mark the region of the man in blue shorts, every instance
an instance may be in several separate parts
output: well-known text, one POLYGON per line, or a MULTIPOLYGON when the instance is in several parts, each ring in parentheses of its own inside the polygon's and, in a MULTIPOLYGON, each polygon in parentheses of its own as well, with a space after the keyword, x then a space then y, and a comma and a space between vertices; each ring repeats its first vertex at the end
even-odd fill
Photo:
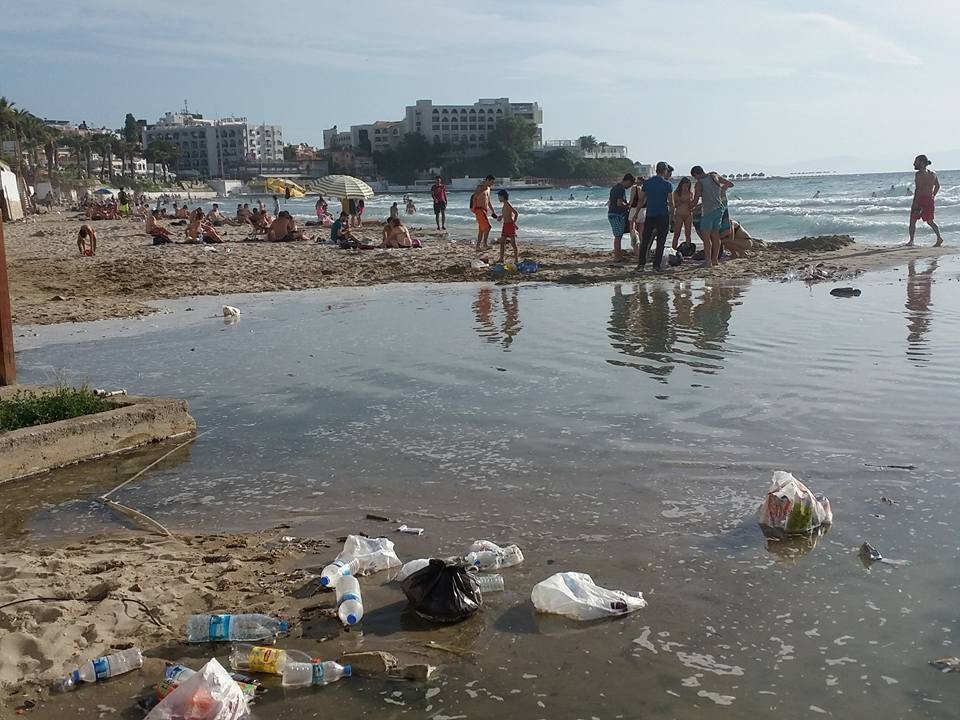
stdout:
POLYGON ((691 174, 696 180, 694 192, 693 207, 697 206, 698 202, 702 202, 702 215, 700 223, 700 232, 704 242, 704 259, 706 267, 711 267, 719 264, 719 256, 721 248, 720 230, 726 205, 723 193, 735 184, 720 176, 715 172, 705 173, 702 167, 698 165, 691 168, 691 174))
POLYGON ((614 237, 614 262, 624 262, 627 256, 623 253, 621 245, 622 237, 628 230, 629 205, 627 201, 627 190, 634 185, 635 179, 632 174, 626 173, 622 180, 611 188, 608 203, 608 217, 614 237))

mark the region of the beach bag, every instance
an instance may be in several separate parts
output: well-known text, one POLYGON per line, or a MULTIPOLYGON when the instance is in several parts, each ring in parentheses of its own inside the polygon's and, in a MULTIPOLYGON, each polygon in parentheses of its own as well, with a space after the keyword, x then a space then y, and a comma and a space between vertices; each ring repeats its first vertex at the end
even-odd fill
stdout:
POLYGON ((408 576, 401 582, 401 588, 417 615, 432 622, 450 623, 462 621, 477 612, 482 605, 482 594, 477 580, 462 563, 433 558, 428 565, 408 576))
POLYGON ((691 241, 687 241, 680 244, 677 249, 680 254, 684 257, 693 257, 697 251, 696 250, 696 246, 691 241))
POLYGON ((787 535, 799 535, 811 533, 822 526, 832 524, 832 511, 829 500, 821 495, 816 495, 790 473, 782 471, 775 471, 767 495, 757 511, 757 520, 765 532, 787 535))

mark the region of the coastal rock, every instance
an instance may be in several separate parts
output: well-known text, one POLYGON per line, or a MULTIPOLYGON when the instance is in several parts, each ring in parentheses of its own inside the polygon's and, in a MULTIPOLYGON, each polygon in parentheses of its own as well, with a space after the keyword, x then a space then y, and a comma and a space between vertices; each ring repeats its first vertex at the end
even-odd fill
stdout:
POLYGON ((433 678, 438 667, 423 663, 404 665, 395 675, 407 680, 415 682, 428 682, 433 678))
POLYGON ((348 653, 341 656, 339 662, 343 664, 350 664, 354 675, 382 677, 399 667, 399 661, 397 657, 389 653, 381 651, 368 651, 366 652, 348 653))

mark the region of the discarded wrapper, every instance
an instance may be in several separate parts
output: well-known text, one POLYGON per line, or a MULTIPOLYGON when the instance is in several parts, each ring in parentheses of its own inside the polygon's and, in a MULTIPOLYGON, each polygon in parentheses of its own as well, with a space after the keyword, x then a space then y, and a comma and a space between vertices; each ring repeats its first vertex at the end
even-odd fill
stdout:
POLYGON ((419 535, 423 534, 424 530, 423 528, 410 527, 404 524, 397 529, 400 533, 419 535))

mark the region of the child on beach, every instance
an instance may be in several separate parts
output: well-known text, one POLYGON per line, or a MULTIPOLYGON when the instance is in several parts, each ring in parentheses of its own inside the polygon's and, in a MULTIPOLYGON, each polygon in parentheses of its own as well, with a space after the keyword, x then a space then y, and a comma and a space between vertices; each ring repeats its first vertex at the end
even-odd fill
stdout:
POLYGON ((85 224, 80 227, 77 240, 78 248, 82 256, 95 256, 97 239, 95 230, 88 225, 85 224), (86 246, 88 240, 90 244, 89 251, 86 246))
POLYGON ((500 252, 499 263, 503 264, 507 241, 512 247, 515 265, 519 262, 518 255, 518 249, 516 241, 518 213, 509 201, 509 193, 505 190, 500 190, 497 194, 502 204, 501 214, 499 219, 503 222, 500 240, 500 252))

